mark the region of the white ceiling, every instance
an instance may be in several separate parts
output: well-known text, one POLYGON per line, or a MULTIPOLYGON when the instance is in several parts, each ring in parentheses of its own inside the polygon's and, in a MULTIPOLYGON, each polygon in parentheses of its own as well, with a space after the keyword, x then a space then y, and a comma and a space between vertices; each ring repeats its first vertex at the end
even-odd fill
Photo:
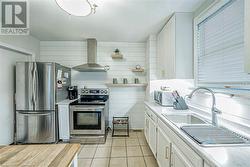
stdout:
POLYGON ((55 0, 30 0, 30 22, 31 34, 41 40, 83 40, 87 38, 97 38, 98 41, 115 41, 138 42, 145 41, 149 34, 156 33, 161 29, 168 18, 173 12, 190 12, 195 10, 206 0, 94 0, 98 6, 96 14, 85 17, 78 17, 70 16, 60 8, 56 4, 55 0))

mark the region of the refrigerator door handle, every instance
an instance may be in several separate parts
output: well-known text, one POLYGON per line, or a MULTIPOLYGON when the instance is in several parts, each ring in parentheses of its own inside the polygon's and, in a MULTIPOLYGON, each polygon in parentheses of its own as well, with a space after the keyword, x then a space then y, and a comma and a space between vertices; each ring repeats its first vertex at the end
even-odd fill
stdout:
POLYGON ((32 75, 32 98, 33 110, 36 110, 36 66, 35 62, 33 63, 31 64, 33 64, 32 75))
POLYGON ((38 80, 37 76, 38 78, 37 71, 37 66, 35 62, 34 64, 33 79, 33 98, 34 110, 36 110, 37 106, 37 102, 36 104, 37 100, 37 88, 38 80))
POLYGON ((26 112, 18 111, 19 114, 26 115, 30 115, 28 116, 35 115, 43 115, 44 116, 49 115, 53 112, 26 112))
POLYGON ((32 64, 30 63, 28 67, 29 68, 28 83, 29 81, 28 86, 29 84, 28 91, 28 104, 30 109, 32 108, 34 111, 34 107, 33 94, 33 62, 32 64))

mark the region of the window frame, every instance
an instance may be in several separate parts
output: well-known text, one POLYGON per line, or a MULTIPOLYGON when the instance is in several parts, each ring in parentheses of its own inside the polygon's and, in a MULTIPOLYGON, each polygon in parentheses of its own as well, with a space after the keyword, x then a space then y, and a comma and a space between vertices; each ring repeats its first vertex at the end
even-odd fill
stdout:
MULTIPOLYGON (((238 94, 242 94, 242 90, 244 92, 243 94, 247 93, 245 92, 246 90, 249 94, 250 88, 250 81, 246 83, 242 82, 238 83, 230 83, 224 82, 226 83, 220 82, 216 82, 209 84, 198 84, 198 56, 199 58, 198 49, 198 39, 197 37, 199 32, 198 29, 198 25, 206 19, 209 18, 212 14, 216 13, 219 9, 231 2, 233 0, 224 0, 218 1, 220 0, 216 0, 203 11, 197 16, 194 19, 194 25, 193 29, 194 33, 194 49, 193 47, 194 53, 194 83, 195 87, 201 86, 205 86, 216 90, 217 91, 224 93, 228 93, 233 94, 231 93, 238 94)), ((244 40, 246 41, 250 40, 245 38, 244 40)), ((247 46, 246 49, 250 50, 249 46, 248 48, 247 46)), ((249 15, 245 20, 250 17, 249 15)), ((244 3, 246 3, 246 0, 244 0, 244 3)), ((245 65, 247 64, 246 62, 245 65)))

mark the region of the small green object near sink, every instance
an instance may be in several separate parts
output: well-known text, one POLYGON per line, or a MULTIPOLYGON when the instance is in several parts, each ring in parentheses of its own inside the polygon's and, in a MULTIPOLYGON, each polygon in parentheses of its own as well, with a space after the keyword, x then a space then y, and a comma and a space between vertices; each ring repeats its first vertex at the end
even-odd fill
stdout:
POLYGON ((180 114, 163 114, 163 116, 173 123, 179 127, 185 125, 192 125, 203 124, 207 124, 207 122, 198 116, 192 113, 184 113, 180 114))

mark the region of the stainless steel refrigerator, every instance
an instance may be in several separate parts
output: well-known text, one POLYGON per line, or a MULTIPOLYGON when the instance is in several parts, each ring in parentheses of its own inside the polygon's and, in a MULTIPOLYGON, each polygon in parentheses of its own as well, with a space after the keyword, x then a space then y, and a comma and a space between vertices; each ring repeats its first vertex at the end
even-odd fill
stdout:
POLYGON ((16 62, 16 95, 15 93, 16 100, 16 143, 52 143, 57 142, 58 138, 58 117, 56 103, 67 98, 67 89, 71 82, 71 69, 67 68, 55 63, 45 62, 16 62))

